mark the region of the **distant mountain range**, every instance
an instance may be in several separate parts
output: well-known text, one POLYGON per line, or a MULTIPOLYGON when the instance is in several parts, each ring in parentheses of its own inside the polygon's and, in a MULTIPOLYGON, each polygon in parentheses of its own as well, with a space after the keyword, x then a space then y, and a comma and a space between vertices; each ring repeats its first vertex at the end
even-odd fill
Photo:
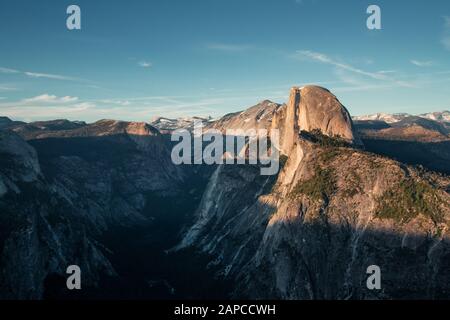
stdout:
POLYGON ((194 123, 196 121, 201 121, 205 125, 212 121, 212 117, 191 117, 173 118, 169 118, 157 116, 150 121, 150 125, 156 128, 162 132, 168 132, 173 131, 179 129, 186 129, 190 130, 193 129, 194 123))
MULTIPOLYGON (((410 117, 414 117, 413 115, 406 113, 396 113, 392 114, 382 113, 374 113, 376 114, 357 116, 353 116, 353 120, 364 121, 372 121, 374 120, 383 121, 387 123, 394 123, 410 117)), ((441 122, 450 122, 450 111, 441 111, 439 112, 434 112, 417 115, 416 117, 419 117, 436 121, 441 122)))
POLYGON ((425 115, 419 116, 413 116, 406 114, 398 115, 381 115, 379 114, 370 116, 358 117, 354 118, 355 125, 362 137, 369 138, 382 138, 390 140, 397 140, 416 141, 429 142, 446 141, 450 139, 450 122, 439 120, 435 120, 431 119, 433 114, 435 119, 446 119, 446 112, 430 113, 426 118, 425 115))
POLYGON ((391 115, 387 114, 377 114, 366 116, 354 117, 354 124, 357 131, 364 142, 366 150, 394 158, 405 163, 422 165, 429 169, 444 172, 450 175, 450 131, 449 112, 447 111, 429 113, 416 116, 404 113, 391 115))

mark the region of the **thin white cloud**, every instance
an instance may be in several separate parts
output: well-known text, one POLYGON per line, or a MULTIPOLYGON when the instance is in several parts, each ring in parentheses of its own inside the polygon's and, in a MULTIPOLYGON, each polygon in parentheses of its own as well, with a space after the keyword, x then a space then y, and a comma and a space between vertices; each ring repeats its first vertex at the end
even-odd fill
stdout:
POLYGON ((144 68, 148 68, 152 67, 152 63, 145 61, 140 61, 138 64, 139 66, 144 68))
POLYGON ((93 103, 84 102, 70 105, 39 106, 38 110, 35 106, 17 106, 11 105, 7 108, 3 108, 4 103, 0 103, 0 107, 2 107, 2 114, 11 118, 16 119, 26 119, 29 121, 42 120, 46 120, 58 118, 64 118, 76 120, 81 119, 92 109, 96 107, 93 103))
POLYGON ((0 67, 0 73, 10 74, 19 73, 20 73, 20 71, 13 69, 8 68, 0 67))
POLYGON ((373 91, 375 90, 392 89, 392 85, 381 84, 377 85, 369 85, 363 84, 365 85, 358 85, 342 86, 338 86, 330 88, 331 91, 335 93, 350 92, 367 91, 371 90, 373 91))
POLYGON ((384 81, 380 82, 376 82, 369 80, 365 77, 348 71, 348 70, 337 68, 334 71, 335 75, 339 78, 338 84, 332 85, 330 88, 331 91, 337 93, 347 92, 370 91, 391 89, 399 86, 389 82, 384 81))
POLYGON ((60 118, 80 119, 96 108, 96 104, 89 101, 79 101, 79 97, 65 96, 58 96, 47 94, 43 94, 34 97, 17 101, 0 101, 0 108, 3 115, 16 119, 30 120, 40 120, 60 118))
POLYGON ((434 62, 432 61, 422 61, 411 59, 410 62, 411 63, 414 65, 418 66, 419 67, 429 67, 434 65, 434 62))
POLYGON ((236 44, 218 43, 211 43, 206 46, 208 49, 213 50, 228 52, 240 52, 248 50, 252 48, 252 46, 251 45, 243 44, 236 44))
POLYGON ((0 73, 7 74, 19 74, 24 75, 28 77, 35 78, 43 78, 56 80, 71 81, 86 82, 90 82, 87 80, 73 77, 62 75, 52 74, 46 73, 42 73, 27 71, 22 71, 10 68, 2 67, 0 67, 0 73))
POLYGON ((393 74, 397 72, 396 70, 381 70, 376 73, 383 74, 393 74))
POLYGON ((70 103, 78 101, 78 97, 74 97, 68 96, 58 97, 54 95, 44 94, 30 98, 22 100, 23 102, 28 104, 33 103, 70 103))
POLYGON ((370 78, 376 80, 383 81, 387 81, 395 84, 399 86, 408 87, 413 87, 410 83, 405 82, 394 79, 386 75, 386 73, 373 72, 369 72, 353 66, 349 64, 338 61, 332 58, 325 54, 308 50, 301 50, 296 52, 296 54, 292 57, 300 59, 308 58, 321 63, 331 65, 337 68, 370 78))
POLYGON ((95 89, 101 89, 103 88, 97 85, 87 85, 88 88, 95 89))
POLYGON ((0 85, 0 91, 14 91, 18 90, 17 88, 8 86, 0 85))
POLYGON ((24 72, 24 74, 30 77, 35 78, 46 78, 48 79, 59 80, 74 81, 81 80, 76 78, 59 75, 43 73, 29 72, 24 72))
POLYGON ((121 100, 107 99, 99 100, 99 102, 106 104, 110 104, 123 106, 127 106, 131 104, 132 103, 128 100, 121 100))
POLYGON ((322 53, 315 52, 307 50, 297 51, 297 58, 299 55, 301 56, 309 58, 319 62, 332 65, 352 72, 370 77, 371 78, 379 80, 384 80, 387 78, 383 75, 378 73, 368 72, 344 63, 339 62, 322 53))

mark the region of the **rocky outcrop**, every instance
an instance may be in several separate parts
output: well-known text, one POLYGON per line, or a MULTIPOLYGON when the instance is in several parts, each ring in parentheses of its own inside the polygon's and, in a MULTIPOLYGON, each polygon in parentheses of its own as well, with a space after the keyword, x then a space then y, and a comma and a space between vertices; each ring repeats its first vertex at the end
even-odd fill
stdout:
POLYGON ((361 145, 362 143, 354 129, 352 120, 347 110, 339 101, 335 96, 326 89, 316 86, 306 86, 301 88, 295 87, 291 88, 289 99, 287 104, 282 105, 266 100, 242 112, 229 114, 216 121, 211 123, 208 128, 218 129, 224 132, 228 129, 265 129, 269 130, 277 129, 280 133, 280 151, 284 154, 288 154, 295 143, 297 137, 301 131, 305 131, 310 132, 315 130, 319 130, 324 134, 333 137, 339 137, 347 141, 352 144, 361 145))
POLYGON ((438 183, 440 176, 425 177, 411 168, 407 168, 394 161, 347 148, 337 148, 332 150, 304 142, 296 145, 302 161, 294 157, 289 159, 272 192, 263 201, 275 203, 273 214, 268 220, 261 243, 238 276, 242 285, 237 291, 246 287, 248 296, 262 298, 277 297, 287 299, 368 299, 445 298, 448 291, 448 274, 444 271, 450 260, 450 236, 448 228, 450 219, 450 198, 444 188, 450 182, 447 178, 438 183), (383 291, 369 291, 364 283, 367 278, 366 270, 369 265, 381 266, 383 280, 383 291), (414 203, 416 196, 421 200, 414 203))
POLYGON ((294 146, 283 169, 275 181, 261 181, 257 190, 250 187, 245 181, 261 179, 255 169, 220 166, 217 175, 206 191, 204 200, 198 210, 199 219, 183 240, 181 247, 191 245, 213 256, 212 265, 221 266, 222 274, 236 283, 235 297, 266 299, 365 299, 446 298, 448 294, 450 280, 446 271, 450 261, 450 196, 444 191, 450 180, 437 175, 425 176, 392 160, 349 148, 325 148, 301 138, 294 146), (383 281, 383 291, 371 291, 364 285, 367 278, 366 270, 369 265, 381 266, 383 281))
POLYGON ((282 131, 283 167, 277 177, 261 177, 255 168, 248 166, 219 166, 208 185, 197 213, 197 220, 177 248, 193 247, 212 256, 211 264, 221 269, 220 274, 235 284, 234 297, 264 299, 383 299, 448 298, 450 278, 446 270, 450 264, 450 197, 447 191, 450 184, 449 177, 417 170, 390 159, 353 148, 359 141, 348 112, 331 93, 319 87, 292 88, 289 103, 274 110, 270 128, 278 128, 282 131), (366 287, 367 269, 371 265, 381 266, 383 282, 382 290, 370 290, 366 287), (301 131, 310 131, 304 136, 301 131))

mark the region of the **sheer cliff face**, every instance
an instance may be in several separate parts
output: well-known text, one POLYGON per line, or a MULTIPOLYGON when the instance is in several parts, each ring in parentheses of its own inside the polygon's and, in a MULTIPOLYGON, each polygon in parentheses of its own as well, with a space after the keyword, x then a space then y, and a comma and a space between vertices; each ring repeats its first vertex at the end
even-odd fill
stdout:
POLYGON ((325 144, 320 138, 315 143, 299 134, 300 130, 319 129, 328 136, 339 136, 348 141, 356 141, 349 115, 331 94, 318 87, 293 89, 289 104, 276 110, 271 127, 279 125, 285 139, 282 144, 287 161, 278 176, 261 181, 257 171, 250 167, 219 166, 212 178, 197 213, 198 220, 187 233, 179 248, 193 246, 212 255, 215 259, 210 263, 220 266, 224 276, 236 283, 235 297, 298 299, 397 298, 448 298, 450 279, 447 271, 450 264, 450 198, 446 190, 450 183, 450 179, 432 173, 420 172, 393 160, 348 147, 333 146, 332 138, 325 144), (378 265, 382 272, 382 290, 371 291, 366 288, 367 268, 371 265, 378 265))

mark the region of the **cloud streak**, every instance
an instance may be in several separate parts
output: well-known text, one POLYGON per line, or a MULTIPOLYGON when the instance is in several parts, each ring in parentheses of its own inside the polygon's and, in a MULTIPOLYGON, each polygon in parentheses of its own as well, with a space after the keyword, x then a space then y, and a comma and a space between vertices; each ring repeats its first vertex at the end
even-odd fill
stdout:
POLYGON ((144 68, 150 68, 152 67, 152 63, 145 61, 141 61, 137 64, 141 67, 144 68))
POLYGON ((28 103, 69 103, 78 101, 78 97, 65 96, 63 97, 58 97, 54 95, 44 94, 38 96, 27 99, 24 99, 23 102, 28 103))
POLYGON ((367 72, 347 64, 339 62, 322 53, 315 52, 307 50, 297 51, 297 57, 301 56, 306 57, 319 62, 326 64, 332 65, 336 67, 362 75, 375 79, 380 80, 384 80, 387 78, 383 74, 377 73, 367 72))
POLYGON ((8 68, 0 67, 0 73, 9 74, 20 73, 20 71, 13 69, 8 68))
POLYGON ((59 75, 42 73, 28 72, 24 72, 25 75, 32 78, 44 78, 56 80, 73 81, 82 81, 82 79, 78 79, 76 78, 59 75))
POLYGON ((99 100, 97 101, 105 104, 109 104, 123 106, 128 106, 132 103, 128 100, 122 100, 106 99, 102 99, 104 100, 99 100))
POLYGON ((243 44, 237 44, 217 43, 211 43, 206 46, 208 49, 213 50, 227 52, 241 52, 246 51, 253 48, 251 45, 243 44))
POLYGON ((421 61, 412 59, 412 60, 409 61, 414 65, 418 66, 419 67, 429 67, 434 65, 434 62, 432 61, 421 61))
POLYGON ((13 102, 6 102, 0 103, 0 107, 5 108, 35 107, 48 106, 54 107, 63 106, 68 106, 73 104, 80 103, 78 97, 67 96, 63 96, 59 97, 55 95, 46 94, 42 94, 34 97, 28 98, 13 102))
POLYGON ((413 87, 411 84, 404 81, 400 81, 392 78, 387 75, 385 71, 384 73, 378 72, 369 72, 346 63, 341 62, 334 59, 325 54, 308 50, 298 50, 294 56, 294 58, 298 59, 302 59, 307 58, 317 62, 330 65, 340 69, 348 71, 352 73, 364 76, 374 80, 391 82, 399 86, 406 87, 413 87))
POLYGON ((90 81, 84 79, 72 77, 61 75, 45 73, 41 73, 28 71, 22 71, 15 69, 0 67, 0 73, 7 74, 19 74, 24 75, 31 78, 43 78, 55 80, 70 81, 84 82, 88 82, 90 81))
POLYGON ((12 87, 8 86, 0 85, 0 91, 15 91, 19 89, 12 87))
POLYGON ((0 102, 0 109, 2 114, 6 116, 27 121, 61 118, 68 118, 76 120, 76 118, 83 118, 86 113, 92 112, 96 106, 93 102, 85 101, 79 101, 78 97, 65 96, 59 97, 55 95, 45 94, 17 101, 0 102))

